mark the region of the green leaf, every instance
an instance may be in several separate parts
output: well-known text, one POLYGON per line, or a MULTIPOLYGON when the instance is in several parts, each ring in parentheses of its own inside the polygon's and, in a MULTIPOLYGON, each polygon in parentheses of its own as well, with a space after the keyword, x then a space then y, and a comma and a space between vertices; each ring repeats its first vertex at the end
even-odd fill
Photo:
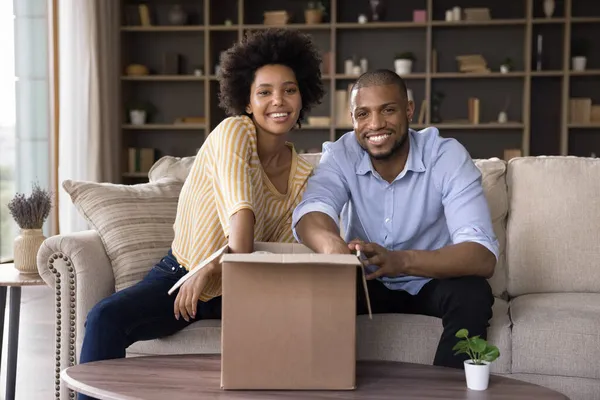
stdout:
POLYGON ((483 353, 482 359, 486 361, 491 362, 497 359, 500 355, 499 349, 495 346, 489 345, 488 346, 485 350, 484 355, 483 353))
POLYGON ((468 343, 465 341, 460 341, 456 343, 452 349, 453 350, 466 350, 468 346, 468 343))
POLYGON ((454 335, 458 338, 463 338, 467 339, 469 333, 467 329, 461 329, 454 335))
POLYGON ((478 337, 476 338, 471 339, 471 348, 474 352, 479 353, 485 352, 487 344, 485 340, 478 337))

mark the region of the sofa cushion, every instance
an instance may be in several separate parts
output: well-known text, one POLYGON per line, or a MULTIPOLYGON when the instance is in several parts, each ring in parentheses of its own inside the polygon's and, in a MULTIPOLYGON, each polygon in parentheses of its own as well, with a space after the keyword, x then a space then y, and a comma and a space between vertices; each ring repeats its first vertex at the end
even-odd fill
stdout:
POLYGON ((514 297, 524 294, 556 292, 600 292, 600 269, 597 265, 600 254, 600 159, 548 156, 512 159, 508 164, 507 180, 510 203, 510 211, 507 224, 508 293, 514 297))
POLYGON ((550 294, 533 294, 520 296, 511 301, 510 312, 513 324, 512 335, 513 373, 520 373, 565 376, 600 379, 600 344, 599 340, 600 324, 600 294, 592 293, 552 293, 550 294))
POLYGON ((128 356, 152 355, 185 354, 220 354, 221 350, 221 320, 200 320, 188 326, 174 335, 163 338, 152 340, 135 342, 127 350, 128 356))
MULTIPOLYGON (((361 360, 387 360, 431 364, 433 360, 442 331, 441 319, 422 315, 394 314, 375 314, 372 321, 362 315, 357 318, 357 358, 361 360)), ((178 333, 166 338, 134 343, 128 350, 128 355, 182 354, 195 353, 220 353, 221 333, 219 320, 197 321, 178 333)), ((499 347, 502 356, 491 366, 493 372, 502 373, 510 372, 511 359, 510 330, 510 322, 508 312, 508 305, 503 299, 496 299, 493 309, 494 314, 488 330, 488 340, 499 347)))
MULTIPOLYGON (((153 182, 165 178, 173 178, 181 181, 185 181, 195 159, 195 156, 183 157, 164 156, 154 163, 148 174, 150 182, 153 182)), ((314 166, 318 164, 321 154, 319 153, 306 153, 298 155, 303 158, 314 166)))
POLYGON ((481 172, 483 190, 489 206, 493 228, 499 244, 499 255, 494 274, 489 280, 490 285, 495 296, 507 299, 506 292, 507 271, 506 270, 506 218, 508 211, 508 199, 506 183, 506 162, 497 158, 481 159, 474 160, 475 164, 481 172))
POLYGON ((187 178, 196 156, 183 157, 163 156, 153 164, 148 174, 150 183, 166 178, 171 178, 183 182, 187 178))
POLYGON ((76 208, 91 226, 99 235, 112 265, 115 279, 115 290, 121 290, 140 281, 156 262, 166 255, 174 237, 173 226, 175 219, 179 194, 183 183, 172 179, 162 179, 152 183, 133 185, 122 185, 66 180, 62 186, 70 196, 76 208))

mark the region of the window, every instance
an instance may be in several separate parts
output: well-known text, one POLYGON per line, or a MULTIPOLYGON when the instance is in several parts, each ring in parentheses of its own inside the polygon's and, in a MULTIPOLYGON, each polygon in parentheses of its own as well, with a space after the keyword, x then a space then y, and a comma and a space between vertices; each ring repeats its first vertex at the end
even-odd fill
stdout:
POLYGON ((13 1, 0 1, 0 42, 0 53, 4 59, 0 63, 0 111, 0 244, 0 260, 13 257, 13 240, 16 228, 7 208, 7 204, 15 192, 16 136, 16 105, 15 82, 14 23, 13 1))
MULTIPOLYGON (((17 232, 17 227, 9 213, 6 205, 17 191, 29 195, 34 182, 45 188, 50 188, 50 102, 48 34, 49 30, 49 9, 47 0, 0 0, 0 53, 3 57, 0 61, 0 218, 0 259, 12 258, 14 238, 17 232)), ((50 218, 44 226, 44 233, 48 235, 50 218)))

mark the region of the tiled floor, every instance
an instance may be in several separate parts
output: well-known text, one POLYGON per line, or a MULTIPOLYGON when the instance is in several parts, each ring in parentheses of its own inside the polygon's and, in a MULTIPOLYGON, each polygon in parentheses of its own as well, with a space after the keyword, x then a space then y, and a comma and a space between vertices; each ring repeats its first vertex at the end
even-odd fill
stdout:
MULTIPOLYGON (((17 371, 16 400, 45 400, 54 398, 54 298, 51 288, 44 286, 24 287, 22 291, 18 359, 17 371)), ((6 387, 6 366, 8 331, 8 327, 5 323, 4 330, 4 340, 2 350, 2 363, 0 385, 0 399, 4 399, 6 387)), ((8 322, 8 305, 7 303, 6 316, 8 322)))

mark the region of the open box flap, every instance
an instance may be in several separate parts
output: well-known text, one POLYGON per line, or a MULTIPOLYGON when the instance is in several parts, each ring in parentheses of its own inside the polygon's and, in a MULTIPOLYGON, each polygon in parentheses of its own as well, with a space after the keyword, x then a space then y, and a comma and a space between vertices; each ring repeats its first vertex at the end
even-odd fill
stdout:
POLYGON ((247 254, 237 253, 228 253, 221 256, 221 263, 239 263, 278 264, 304 264, 315 263, 333 265, 352 265, 357 266, 362 264, 357 256, 349 254, 330 254, 308 253, 282 254, 270 253, 272 254, 258 253, 247 254))
POLYGON ((311 252, 307 247, 301 244, 293 243, 271 243, 257 242, 255 245, 255 251, 270 253, 253 253, 249 254, 233 253, 228 253, 228 245, 223 246, 200 264, 182 277, 169 289, 168 294, 171 295, 188 279, 204 267, 216 259, 220 257, 220 263, 229 262, 234 263, 238 262, 249 263, 274 264, 296 264, 319 263, 333 265, 347 265, 360 266, 363 285, 369 316, 372 320, 372 311, 364 267, 360 260, 360 255, 344 254, 323 254, 311 252), (274 252, 284 252, 287 254, 278 254, 274 252))

